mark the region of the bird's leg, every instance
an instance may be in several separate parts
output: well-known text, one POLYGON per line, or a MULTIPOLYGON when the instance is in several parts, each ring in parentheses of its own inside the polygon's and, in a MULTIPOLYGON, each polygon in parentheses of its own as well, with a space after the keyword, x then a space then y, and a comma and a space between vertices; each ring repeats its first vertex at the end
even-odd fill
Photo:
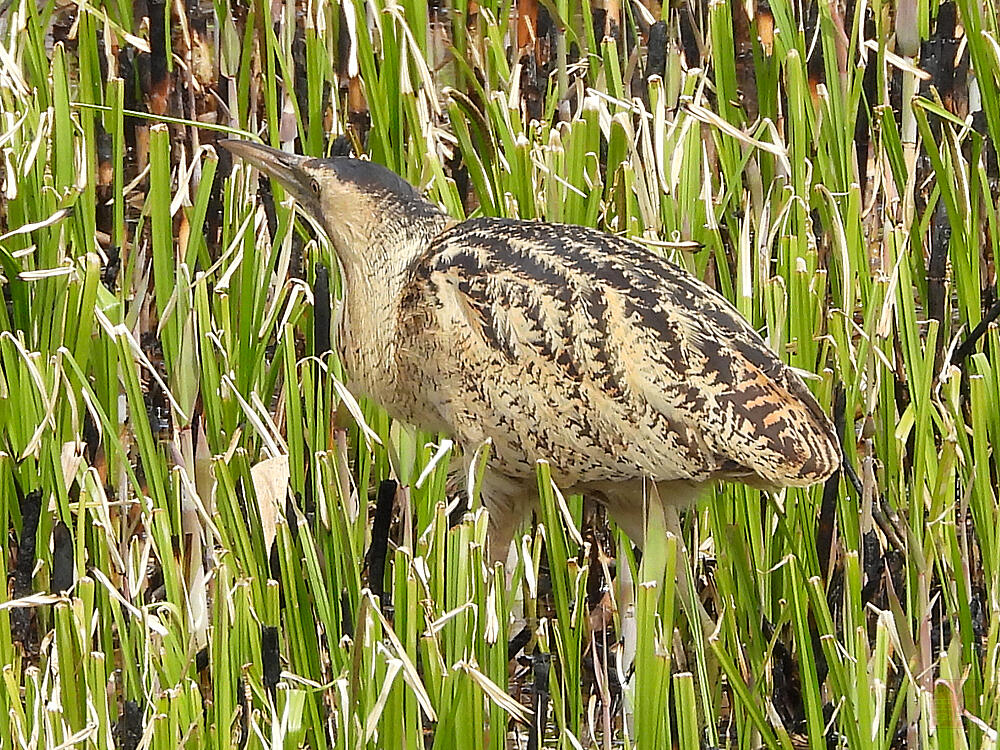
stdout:
POLYGON ((693 586, 693 578, 690 573, 690 559, 685 544, 676 505, 664 503, 662 509, 667 533, 675 536, 677 540, 677 549, 676 584, 679 597, 688 615, 690 623, 696 637, 704 646, 704 653, 709 655, 704 660, 696 658, 700 668, 695 671, 699 680, 704 679, 707 684, 715 684, 720 667, 716 659, 712 658, 708 642, 717 629, 717 624, 708 613, 693 586))
MULTIPOLYGON (((716 623, 707 612, 696 591, 692 588, 689 573, 690 558, 685 543, 676 506, 668 503, 662 503, 661 507, 667 533, 673 535, 677 540, 676 586, 682 603, 686 609, 690 604, 695 607, 703 639, 707 638, 716 629, 716 623)), ((689 616, 692 614, 689 609, 689 616)))
POLYGON ((583 491, 596 495, 605 506, 609 514, 621 530, 625 532, 634 544, 642 549, 645 541, 648 511, 655 499, 658 507, 686 508, 694 505, 704 490, 703 484, 685 480, 655 482, 655 494, 651 483, 643 480, 631 480, 615 482, 594 482, 585 486, 583 491))
POLYGON ((602 499, 608 514, 635 545, 642 549, 645 537, 646 517, 643 500, 641 494, 610 492, 604 491, 602 499))
MULTIPOLYGON (((677 593, 688 615, 698 618, 691 626, 699 630, 703 641, 715 630, 716 625, 705 609, 691 582, 690 561, 678 515, 678 508, 692 507, 704 490, 704 485, 686 481, 657 482, 655 488, 638 482, 622 483, 600 487, 607 510, 618 525, 640 549, 647 549, 647 529, 654 528, 662 535, 663 531, 676 538, 675 584, 677 593)), ((623 651, 626 666, 630 664, 635 652, 636 638, 633 608, 626 606, 622 610, 623 651)), ((633 593, 622 590, 630 582, 619 581, 619 603, 634 604, 633 593)))
POLYGON ((510 547, 514 534, 537 504, 537 493, 532 493, 533 483, 522 483, 514 479, 499 475, 488 469, 484 474, 481 490, 482 503, 489 515, 488 535, 489 559, 490 565, 498 562, 507 563, 510 547))

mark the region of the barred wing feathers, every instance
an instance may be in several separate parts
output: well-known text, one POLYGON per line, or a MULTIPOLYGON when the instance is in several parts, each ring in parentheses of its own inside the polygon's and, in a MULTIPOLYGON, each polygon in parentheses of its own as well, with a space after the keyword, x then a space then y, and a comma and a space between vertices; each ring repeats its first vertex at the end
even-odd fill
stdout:
POLYGON ((740 478, 776 486, 804 486, 826 479, 839 465, 839 452, 830 422, 802 381, 769 350, 761 338, 726 300, 696 278, 631 241, 582 227, 500 219, 475 219, 456 225, 438 236, 411 269, 401 308, 399 366, 415 376, 416 397, 427 401, 425 418, 469 445, 492 437, 497 469, 513 476, 531 475, 535 458, 549 458, 559 479, 571 484, 647 476, 657 480, 740 478))

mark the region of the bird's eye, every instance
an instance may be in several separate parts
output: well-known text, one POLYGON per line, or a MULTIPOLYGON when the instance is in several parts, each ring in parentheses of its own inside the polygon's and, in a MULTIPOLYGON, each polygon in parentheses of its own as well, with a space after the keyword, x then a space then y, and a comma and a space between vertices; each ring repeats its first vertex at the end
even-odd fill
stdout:
POLYGON ((312 191, 317 197, 320 193, 320 186, 318 180, 312 178, 310 185, 312 191))

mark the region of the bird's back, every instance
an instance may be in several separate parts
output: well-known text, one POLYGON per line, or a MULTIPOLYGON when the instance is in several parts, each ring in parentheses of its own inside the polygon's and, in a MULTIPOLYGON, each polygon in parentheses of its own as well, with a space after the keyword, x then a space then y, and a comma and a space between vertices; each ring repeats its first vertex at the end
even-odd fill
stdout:
POLYGON ((656 480, 736 478, 778 486, 808 485, 826 478, 839 466, 839 452, 830 423, 802 381, 769 350, 763 340, 725 299, 686 272, 628 240, 581 227, 499 219, 473 219, 441 233, 410 268, 401 303, 397 366, 407 385, 387 399, 391 411, 421 426, 448 431, 466 448, 492 438, 495 468, 511 476, 531 476, 538 458, 550 459, 557 479, 568 485, 646 476, 656 480))

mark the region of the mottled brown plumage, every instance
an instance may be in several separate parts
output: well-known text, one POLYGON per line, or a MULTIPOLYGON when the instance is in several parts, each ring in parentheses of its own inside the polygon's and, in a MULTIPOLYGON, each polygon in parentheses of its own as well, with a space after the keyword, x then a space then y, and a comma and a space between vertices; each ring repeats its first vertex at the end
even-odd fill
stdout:
POLYGON ((770 351, 762 339, 724 298, 686 272, 631 241, 582 227, 484 217, 457 223, 420 197, 411 186, 380 166, 352 159, 311 160, 245 142, 225 141, 222 145, 281 182, 328 234, 341 261, 346 287, 338 350, 354 388, 378 401, 391 415, 427 430, 448 433, 467 453, 490 439, 493 454, 483 491, 490 514, 492 555, 502 558, 514 530, 535 501, 535 461, 546 458, 560 487, 588 493, 604 503, 634 541, 642 543, 644 480, 656 482, 663 503, 691 503, 706 483, 727 478, 763 487, 805 486, 827 479, 839 466, 840 454, 830 422, 801 380, 770 351))

